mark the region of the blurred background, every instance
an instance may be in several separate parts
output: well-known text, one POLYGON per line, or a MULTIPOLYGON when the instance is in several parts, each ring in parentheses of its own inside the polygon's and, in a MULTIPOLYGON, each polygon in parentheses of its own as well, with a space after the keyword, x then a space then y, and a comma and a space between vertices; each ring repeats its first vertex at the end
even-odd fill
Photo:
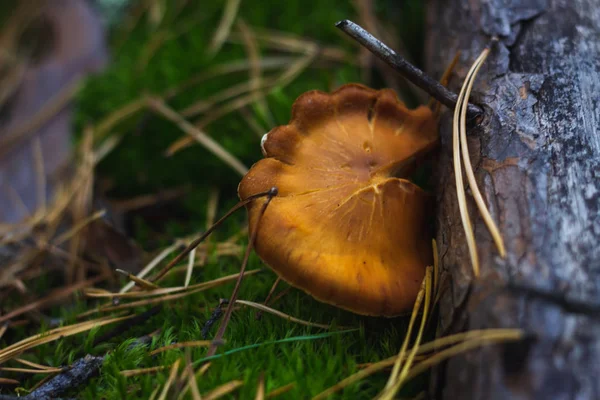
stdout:
MULTIPOLYGON (((209 194, 219 191, 223 208, 236 200, 236 188, 243 171, 260 158, 260 137, 274 127, 288 122, 292 101, 305 91, 316 89, 330 91, 347 82, 358 82, 375 87, 393 87, 411 106, 423 99, 396 75, 333 27, 338 20, 349 18, 359 23, 414 62, 420 64, 423 38, 423 6, 420 0, 285 1, 231 0, 209 1, 181 0, 6 0, 2 7, 0 110, 0 222, 13 223, 31 215, 54 195, 57 184, 74 170, 73 155, 88 134, 93 150, 105 147, 102 158, 95 163, 95 178, 91 186, 93 201, 113 210, 104 218, 133 237, 162 233, 173 236, 203 226, 209 194), (211 137, 219 147, 215 156, 198 135, 211 137), (182 120, 191 125, 182 129, 182 120)), ((142 241, 151 246, 151 236, 142 241)))

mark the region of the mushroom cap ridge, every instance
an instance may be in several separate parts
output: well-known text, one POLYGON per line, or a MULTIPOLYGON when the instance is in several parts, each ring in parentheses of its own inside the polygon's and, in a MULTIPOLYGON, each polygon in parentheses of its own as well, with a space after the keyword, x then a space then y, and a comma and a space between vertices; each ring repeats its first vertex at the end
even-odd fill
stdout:
MULTIPOLYGON (((397 176, 403 176, 416 158, 434 147, 438 141, 437 120, 429 108, 422 106, 409 111, 391 89, 375 90, 356 84, 347 84, 330 94, 318 91, 305 92, 294 102, 290 124, 272 129, 263 143, 265 158, 254 164, 240 183, 238 193, 241 199, 277 186, 280 194, 273 199, 260 221, 254 249, 260 258, 291 285, 302 289, 319 300, 359 314, 392 317, 411 309, 420 287, 426 266, 432 263, 431 239, 426 224, 426 217, 431 208, 431 196, 409 181, 397 176)), ((254 228, 265 198, 248 203, 250 227, 254 228)))

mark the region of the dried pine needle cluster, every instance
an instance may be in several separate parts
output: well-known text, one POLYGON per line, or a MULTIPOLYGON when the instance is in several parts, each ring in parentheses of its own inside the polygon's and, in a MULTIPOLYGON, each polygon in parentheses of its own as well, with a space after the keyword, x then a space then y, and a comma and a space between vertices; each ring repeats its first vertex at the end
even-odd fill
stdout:
POLYGON ((485 204, 476 182, 469 156, 466 133, 466 117, 468 101, 477 73, 490 52, 487 47, 476 60, 467 75, 458 97, 453 120, 453 158, 459 209, 475 276, 479 276, 480 268, 474 234, 468 211, 462 172, 461 159, 461 153, 468 181, 479 211, 494 240, 501 257, 505 257, 506 253, 502 237, 485 204))

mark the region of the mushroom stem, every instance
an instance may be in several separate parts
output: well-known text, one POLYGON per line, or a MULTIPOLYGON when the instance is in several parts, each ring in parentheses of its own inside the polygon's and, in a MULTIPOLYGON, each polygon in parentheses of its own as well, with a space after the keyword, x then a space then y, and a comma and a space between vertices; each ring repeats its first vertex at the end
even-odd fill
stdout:
MULTIPOLYGON (((371 34, 359 25, 349 20, 343 20, 336 23, 336 27, 341 30, 389 65, 411 82, 419 87, 441 103, 454 110, 458 99, 457 95, 447 89, 441 84, 410 63, 385 44, 371 34)), ((482 108, 476 105, 468 104, 467 114, 471 117, 483 114, 482 108)))

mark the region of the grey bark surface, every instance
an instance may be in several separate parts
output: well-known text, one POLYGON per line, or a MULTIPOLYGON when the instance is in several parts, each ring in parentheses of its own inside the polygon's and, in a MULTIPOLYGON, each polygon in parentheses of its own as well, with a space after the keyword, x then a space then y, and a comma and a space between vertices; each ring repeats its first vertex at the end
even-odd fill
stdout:
POLYGON ((485 107, 486 116, 469 130, 470 155, 482 193, 504 237, 508 253, 506 259, 499 258, 491 239, 469 196, 469 207, 474 223, 482 269, 480 278, 474 280, 458 210, 451 157, 451 112, 446 113, 440 128, 442 143, 438 181, 437 240, 441 257, 443 289, 440 306, 439 334, 482 328, 521 328, 531 335, 529 339, 515 345, 492 345, 452 359, 435 373, 432 384, 438 399, 599 399, 600 392, 600 2, 596 0, 433 0, 428 3, 427 71, 439 77, 457 51, 461 50, 461 62, 450 82, 454 91, 459 88, 469 67, 493 36, 500 38, 478 77, 472 101, 485 107))

